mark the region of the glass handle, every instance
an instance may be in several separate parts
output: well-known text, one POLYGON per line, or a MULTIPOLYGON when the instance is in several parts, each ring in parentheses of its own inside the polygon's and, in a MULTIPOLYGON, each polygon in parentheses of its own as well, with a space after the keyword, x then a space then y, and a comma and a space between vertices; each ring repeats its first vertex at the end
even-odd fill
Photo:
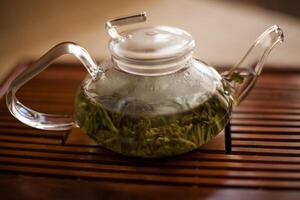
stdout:
POLYGON ((69 42, 65 42, 57 45, 50 50, 16 78, 10 85, 6 94, 6 100, 7 106, 12 115, 25 124, 35 128, 46 130, 70 130, 73 126, 73 120, 71 115, 65 115, 47 114, 38 112, 31 109, 23 105, 16 97, 16 93, 23 85, 34 77, 49 66, 54 60, 63 55, 70 54, 78 58, 85 67, 94 80, 102 71, 99 67, 93 60, 85 49, 74 43, 69 42))

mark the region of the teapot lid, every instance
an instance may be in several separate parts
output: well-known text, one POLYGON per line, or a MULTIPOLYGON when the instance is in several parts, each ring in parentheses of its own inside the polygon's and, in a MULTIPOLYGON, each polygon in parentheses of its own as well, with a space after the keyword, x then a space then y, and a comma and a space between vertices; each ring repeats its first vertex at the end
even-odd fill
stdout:
POLYGON ((135 22, 145 21, 146 19, 145 13, 142 14, 123 18, 120 18, 107 22, 106 27, 109 34, 112 38, 109 43, 109 47, 113 60, 121 70, 134 74, 152 76, 169 74, 179 70, 185 66, 189 60, 191 60, 193 50, 195 46, 195 42, 191 35, 185 31, 174 27, 164 26, 145 27, 128 30, 120 33, 117 32, 114 24, 120 25, 135 22), (120 21, 125 20, 121 24, 120 21))

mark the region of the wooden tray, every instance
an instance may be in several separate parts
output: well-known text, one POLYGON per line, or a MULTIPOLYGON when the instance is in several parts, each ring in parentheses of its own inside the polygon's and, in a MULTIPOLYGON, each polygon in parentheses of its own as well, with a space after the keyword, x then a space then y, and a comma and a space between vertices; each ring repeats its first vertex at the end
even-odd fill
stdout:
MULTIPOLYGON (((60 132, 42 131, 25 126, 10 115, 2 98, 0 105, 0 196, 4 199, 142 199, 266 199, 272 198, 281 199, 300 199, 300 76, 299 71, 265 70, 251 94, 234 112, 231 122, 232 138, 232 154, 227 156, 224 152, 224 142, 222 133, 209 144, 198 150, 172 159, 154 160, 141 160, 124 157, 104 149, 95 144, 83 134, 76 131, 69 132, 60 132)), ((55 113, 72 113, 73 98, 78 85, 85 75, 84 68, 78 64, 55 64, 22 88, 18 96, 26 105, 40 111, 55 113)))

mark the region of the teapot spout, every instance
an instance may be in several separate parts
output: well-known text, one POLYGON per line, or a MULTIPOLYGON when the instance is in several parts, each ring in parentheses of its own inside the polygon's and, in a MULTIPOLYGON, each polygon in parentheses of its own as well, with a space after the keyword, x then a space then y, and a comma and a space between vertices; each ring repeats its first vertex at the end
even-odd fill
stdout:
POLYGON ((233 67, 228 71, 222 74, 224 79, 229 83, 231 95, 233 97, 235 105, 238 105, 249 93, 253 87, 255 83, 257 78, 260 74, 267 57, 275 45, 279 43, 283 42, 284 37, 282 29, 278 25, 273 25, 264 32, 259 36, 243 58, 233 67))

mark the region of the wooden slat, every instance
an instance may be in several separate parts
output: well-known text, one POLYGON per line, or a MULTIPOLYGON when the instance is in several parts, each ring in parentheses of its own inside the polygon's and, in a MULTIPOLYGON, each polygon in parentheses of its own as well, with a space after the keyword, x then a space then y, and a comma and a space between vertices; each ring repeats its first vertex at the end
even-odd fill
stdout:
POLYGON ((300 128, 296 127, 276 127, 276 130, 274 127, 258 126, 249 126, 246 125, 242 126, 234 126, 231 128, 232 132, 236 132, 243 133, 243 132, 248 133, 271 133, 275 134, 277 133, 294 134, 300 134, 300 128))
POLYGON ((25 143, 48 144, 61 144, 61 139, 52 138, 38 137, 30 137, 18 136, 4 135, 0 134, 0 141, 9 141, 21 143, 25 143))
POLYGON ((266 120, 276 120, 293 121, 300 121, 300 115, 281 114, 277 114, 261 113, 233 113, 232 116, 233 119, 249 119, 266 120))
POLYGON ((286 149, 300 149, 300 142, 288 141, 290 142, 285 142, 279 141, 281 142, 275 141, 256 141, 252 140, 250 141, 234 141, 234 144, 232 144, 236 147, 237 146, 242 147, 246 146, 251 147, 260 147, 269 148, 286 149))
POLYGON ((290 114, 299 115, 300 111, 300 109, 292 109, 274 108, 262 108, 244 107, 237 107, 236 109, 235 107, 235 112, 238 113, 267 113, 284 114, 290 114))
POLYGON ((238 140, 259 141, 284 141, 295 142, 299 142, 300 140, 300 135, 295 135, 279 134, 275 134, 269 135, 271 134, 267 134, 245 133, 232 133, 232 136, 233 140, 238 140))
POLYGON ((300 109, 300 99, 298 100, 290 100, 289 103, 285 104, 282 104, 282 101, 269 101, 268 99, 264 100, 260 100, 253 98, 255 99, 249 99, 247 98, 242 102, 240 106, 250 107, 254 107, 261 108, 261 107, 268 108, 293 108, 300 109))
POLYGON ((239 119, 235 118, 231 120, 231 124, 233 125, 242 126, 244 125, 249 126, 262 126, 279 127, 300 127, 300 121, 291 121, 273 120, 267 120, 249 119, 239 119))

